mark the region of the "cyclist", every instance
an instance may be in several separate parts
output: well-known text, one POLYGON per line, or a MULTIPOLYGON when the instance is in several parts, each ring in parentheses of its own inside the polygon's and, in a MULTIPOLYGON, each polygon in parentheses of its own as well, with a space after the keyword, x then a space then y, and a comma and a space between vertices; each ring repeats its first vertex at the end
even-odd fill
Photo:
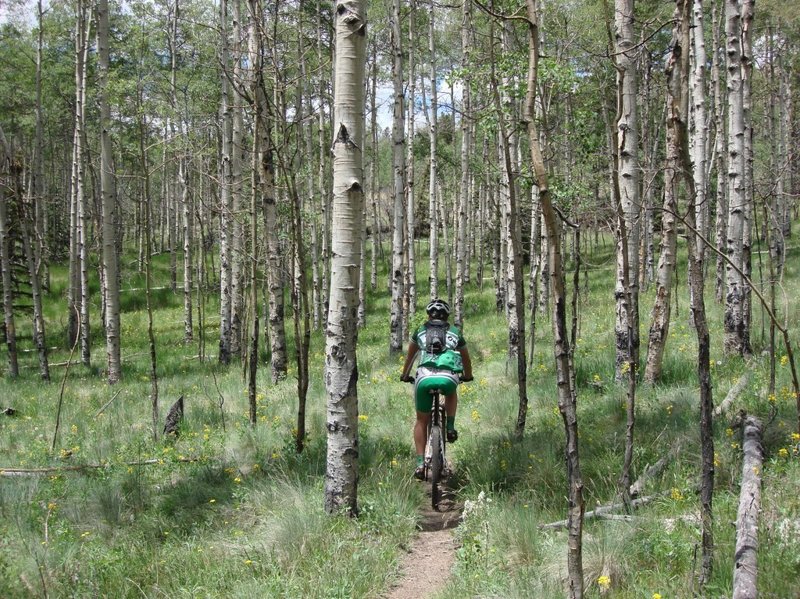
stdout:
POLYGON ((421 355, 415 378, 415 397, 416 419, 413 431, 416 454, 416 467, 414 476, 419 479, 424 479, 424 455, 427 431, 431 416, 432 398, 429 391, 438 387, 445 398, 446 426, 446 440, 451 443, 457 441, 458 435, 455 425, 458 398, 456 389, 459 382, 473 380, 471 361, 466 342, 460 330, 447 322, 450 314, 450 307, 444 300, 434 299, 425 307, 429 319, 412 334, 400 380, 407 382, 411 380, 410 371, 416 356, 421 355))

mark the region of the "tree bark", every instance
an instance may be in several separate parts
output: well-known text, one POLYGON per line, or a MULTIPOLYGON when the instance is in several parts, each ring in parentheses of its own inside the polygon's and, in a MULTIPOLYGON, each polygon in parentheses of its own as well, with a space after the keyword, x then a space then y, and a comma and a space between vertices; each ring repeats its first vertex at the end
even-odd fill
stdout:
MULTIPOLYGON (((330 303, 326 336, 326 369, 328 446, 325 486, 325 510, 329 513, 344 513, 354 516, 358 513, 357 495, 358 473, 358 413, 356 344, 357 338, 357 316, 360 240, 358 234, 363 216, 364 193, 363 188, 364 94, 366 22, 365 2, 361 0, 345 0, 336 3, 336 35, 334 119, 336 134, 333 144, 334 166, 333 221, 335 225, 332 244, 330 303)), ((399 0, 395 0, 396 18, 399 11, 399 0)), ((397 20, 395 32, 400 28, 397 20)))

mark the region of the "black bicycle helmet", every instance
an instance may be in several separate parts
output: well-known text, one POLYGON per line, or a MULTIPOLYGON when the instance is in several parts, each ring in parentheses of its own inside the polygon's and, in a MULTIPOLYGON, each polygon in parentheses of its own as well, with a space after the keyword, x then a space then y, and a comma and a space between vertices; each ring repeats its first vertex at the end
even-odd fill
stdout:
POLYGON ((437 298, 430 302, 426 307, 426 312, 431 319, 446 320, 449 318, 450 312, 450 307, 446 301, 437 298))

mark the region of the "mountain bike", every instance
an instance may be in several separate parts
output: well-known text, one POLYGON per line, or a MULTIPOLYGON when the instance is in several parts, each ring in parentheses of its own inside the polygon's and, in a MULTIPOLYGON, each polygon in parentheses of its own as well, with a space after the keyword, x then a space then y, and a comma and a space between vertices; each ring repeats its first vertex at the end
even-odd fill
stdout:
POLYGON ((428 432, 424 462, 426 473, 426 481, 430 475, 431 488, 432 508, 438 510, 441 494, 440 482, 445 477, 446 467, 446 438, 443 425, 446 417, 444 406, 440 401, 441 393, 440 389, 436 388, 430 390, 432 400, 431 417, 428 432))
MULTIPOLYGON (((432 508, 437 511, 441 497, 441 480, 446 477, 447 470, 446 461, 446 436, 444 428, 446 417, 444 404, 441 400, 441 388, 432 388, 429 392, 432 397, 431 417, 429 423, 423 465, 425 473, 425 480, 431 482, 431 498, 432 508)), ((411 377, 409 382, 413 384, 416 378, 411 377)))

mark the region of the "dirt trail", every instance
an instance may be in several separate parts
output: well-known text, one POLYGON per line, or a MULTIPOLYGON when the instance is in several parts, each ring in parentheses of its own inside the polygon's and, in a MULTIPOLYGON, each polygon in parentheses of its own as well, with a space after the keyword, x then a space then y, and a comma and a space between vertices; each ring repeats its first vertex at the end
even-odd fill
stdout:
POLYGON ((389 599, 420 599, 432 596, 444 586, 448 578, 455 559, 456 543, 451 530, 459 524, 463 505, 456 503, 453 492, 445 488, 439 506, 439 511, 435 511, 428 506, 421 512, 420 533, 412 543, 400 569, 401 577, 385 597, 389 599))

